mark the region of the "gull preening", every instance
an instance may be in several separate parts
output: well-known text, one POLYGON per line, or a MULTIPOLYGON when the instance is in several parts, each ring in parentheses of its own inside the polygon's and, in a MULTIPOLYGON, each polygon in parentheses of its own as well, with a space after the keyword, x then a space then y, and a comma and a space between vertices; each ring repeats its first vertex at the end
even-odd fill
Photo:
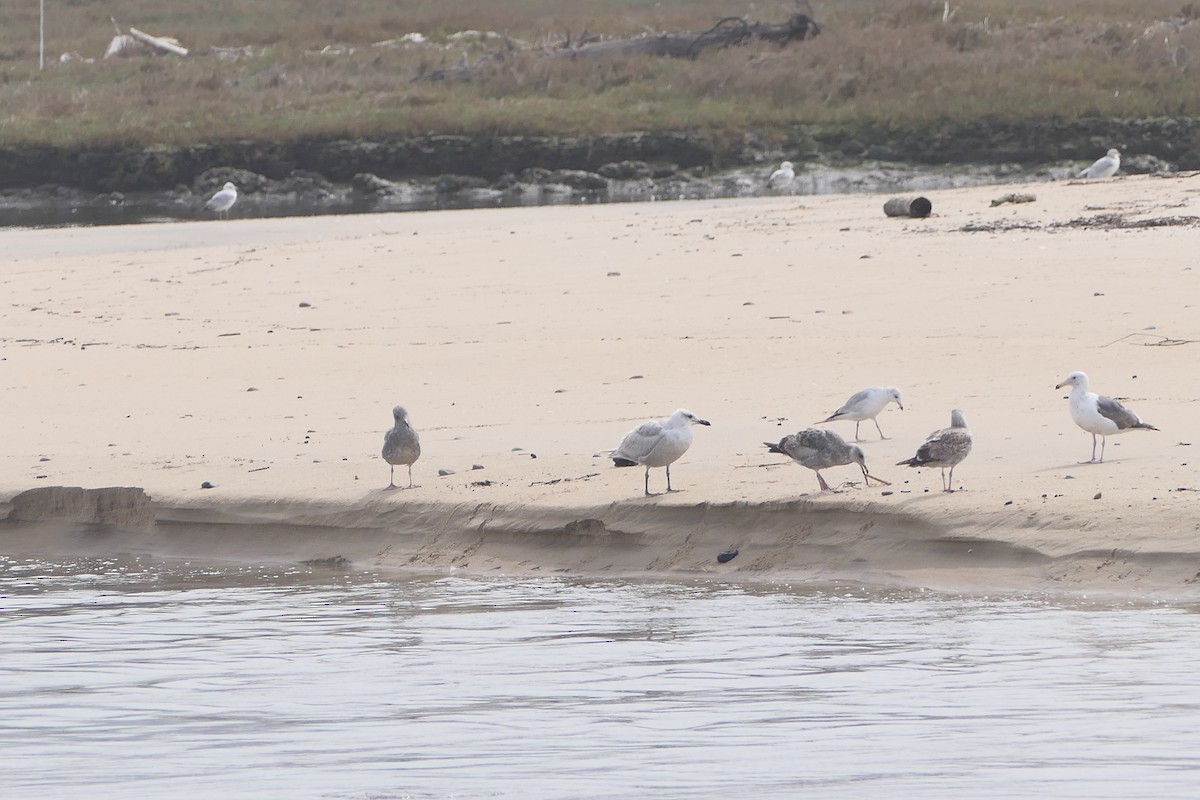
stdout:
POLYGON ((793 182, 795 175, 793 162, 785 161, 770 176, 767 181, 768 188, 775 191, 780 191, 789 187, 793 182))
POLYGON ((679 459, 689 448, 693 441, 692 425, 712 425, 709 421, 699 418, 687 409, 678 409, 670 417, 660 420, 647 421, 627 433, 617 448, 610 453, 615 466, 621 467, 645 465, 644 491, 646 496, 651 496, 648 486, 650 467, 666 467, 667 492, 673 492, 670 479, 670 464, 679 459))
POLYGON ((778 453, 786 455, 799 464, 813 470, 816 475, 821 491, 834 491, 820 474, 820 470, 854 463, 859 465, 867 485, 873 479, 884 485, 891 485, 884 481, 869 474, 862 449, 856 445, 847 444, 836 432, 825 429, 810 428, 783 437, 778 443, 764 442, 771 453, 778 453))
POLYGON ((228 216, 228 212, 236 202, 238 198, 237 188, 233 182, 226 182, 221 190, 217 191, 207 202, 204 207, 208 210, 214 211, 221 215, 228 216))
POLYGON ((1092 434, 1093 442, 1091 460, 1082 463, 1102 463, 1107 436, 1119 434, 1130 430, 1160 430, 1145 422, 1136 414, 1115 399, 1089 391, 1088 375, 1080 370, 1071 373, 1054 388, 1058 389, 1068 385, 1072 387, 1069 399, 1069 409, 1072 420, 1082 429, 1092 434), (1101 437, 1101 458, 1096 458, 1096 435, 1101 437))
POLYGON ((933 431, 918 449, 914 457, 896 464, 917 467, 941 467, 943 491, 953 493, 953 470, 956 465, 965 459, 971 450, 973 442, 962 411, 956 408, 951 414, 951 427, 933 431), (948 482, 946 475, 947 466, 950 470, 948 482))
POLYGON ((859 437, 859 426, 862 420, 871 419, 875 423, 881 439, 885 439, 876 417, 889 403, 894 402, 903 410, 901 391, 895 387, 877 387, 868 388, 855 393, 838 409, 829 417, 816 423, 821 424, 841 420, 852 420, 856 421, 855 441, 862 441, 859 437))
POLYGON ((1120 152, 1116 149, 1109 149, 1104 157, 1100 158, 1087 168, 1079 173, 1077 177, 1088 179, 1102 179, 1112 177, 1120 168, 1120 152))
POLYGON ((385 434, 381 457, 391 466, 391 476, 388 489, 398 489, 394 482, 394 469, 396 465, 406 465, 408 469, 409 483, 407 488, 413 488, 412 473, 412 465, 419 457, 421 452, 418 434, 410 423, 406 409, 402 406, 398 405, 393 408, 394 427, 385 434))

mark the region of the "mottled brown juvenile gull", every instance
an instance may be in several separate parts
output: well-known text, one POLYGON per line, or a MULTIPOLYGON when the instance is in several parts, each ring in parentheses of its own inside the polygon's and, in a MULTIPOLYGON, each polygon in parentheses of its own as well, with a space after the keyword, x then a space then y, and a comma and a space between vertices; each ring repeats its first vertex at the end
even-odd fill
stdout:
POLYGON ((769 189, 779 191, 788 188, 792 183, 795 176, 793 163, 789 161, 784 161, 769 177, 767 183, 769 189))
POLYGON ((645 496, 651 496, 648 487, 650 467, 666 467, 667 492, 677 491, 670 486, 670 464, 677 460, 688 450, 693 440, 692 426, 697 424, 707 426, 712 425, 709 421, 696 417, 690 410, 678 409, 670 417, 660 420, 647 421, 627 433, 618 447, 610 453, 615 466, 624 467, 640 464, 646 466, 644 488, 645 496))
POLYGON ((412 427, 406 409, 402 406, 398 405, 393 408, 394 426, 385 435, 382 451, 382 457, 391 467, 391 476, 388 489, 398 489, 394 482, 394 466, 399 465, 406 465, 408 469, 409 483, 407 488, 413 488, 412 473, 412 465, 419 457, 421 452, 418 434, 412 427))
POLYGON ((917 467, 941 467, 943 490, 947 492, 953 492, 953 468, 966 458, 972 447, 972 436, 966 425, 962 410, 956 409, 951 412, 951 427, 933 431, 918 449, 914 457, 896 464, 917 467), (950 468, 949 481, 947 481, 946 467, 950 468))
POLYGON ((1079 173, 1078 177, 1089 179, 1102 179, 1112 177, 1120 168, 1120 152, 1116 149, 1109 149, 1104 157, 1100 158, 1087 168, 1079 173))
POLYGON ((785 454, 797 463, 815 471, 821 491, 833 491, 820 473, 822 469, 854 463, 859 465, 867 485, 873 479, 884 485, 889 483, 869 474, 862 449, 855 445, 848 444, 835 432, 824 429, 809 428, 783 437, 778 443, 764 442, 771 453, 785 454))
POLYGON ((1091 459, 1083 463, 1102 463, 1107 436, 1119 434, 1131 430, 1159 430, 1143 420, 1139 416, 1111 397, 1100 395, 1089 391, 1089 380, 1086 372, 1076 371, 1068 375, 1063 381, 1056 385, 1056 389, 1066 386, 1072 387, 1069 399, 1070 418, 1082 429, 1092 434, 1093 440, 1091 459), (1101 435, 1101 458, 1096 458, 1096 435, 1101 435))
POLYGON ((205 208, 216 212, 220 215, 228 216, 228 212, 237 201, 238 195, 236 187, 233 182, 226 182, 221 190, 215 193, 206 203, 205 208))
POLYGON ((875 386, 855 393, 838 409, 829 417, 816 423, 820 424, 842 420, 856 420, 855 441, 862 441, 859 437, 859 426, 862 420, 871 419, 875 423, 881 439, 885 439, 876 417, 889 403, 894 402, 903 410, 901 394, 899 388, 875 386))

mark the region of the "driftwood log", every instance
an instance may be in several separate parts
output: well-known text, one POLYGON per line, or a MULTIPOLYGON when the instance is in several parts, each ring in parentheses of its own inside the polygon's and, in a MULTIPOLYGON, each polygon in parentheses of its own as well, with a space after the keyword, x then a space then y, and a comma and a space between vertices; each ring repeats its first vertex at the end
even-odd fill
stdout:
MULTIPOLYGON (((618 57, 647 56, 694 59, 707 49, 740 46, 754 40, 768 41, 783 47, 794 41, 801 41, 820 35, 820 26, 807 14, 797 12, 782 24, 751 23, 740 17, 727 17, 720 20, 709 30, 698 32, 649 34, 626 39, 600 40, 590 37, 576 44, 568 43, 548 53, 548 57, 574 59, 598 59, 618 57)), ((504 51, 483 56, 471 64, 465 57, 460 64, 451 67, 420 72, 411 82, 452 80, 469 81, 486 65, 505 58, 504 51)), ((514 49, 509 42, 508 53, 514 49)))
POLYGON ((739 46, 756 39, 772 42, 780 46, 814 37, 820 33, 820 27, 806 14, 796 13, 785 23, 778 25, 751 23, 740 17, 727 17, 720 20, 710 29, 702 32, 666 33, 641 36, 625 39, 591 42, 557 51, 554 55, 575 59, 590 59, 644 55, 679 58, 695 58, 706 49, 739 46))

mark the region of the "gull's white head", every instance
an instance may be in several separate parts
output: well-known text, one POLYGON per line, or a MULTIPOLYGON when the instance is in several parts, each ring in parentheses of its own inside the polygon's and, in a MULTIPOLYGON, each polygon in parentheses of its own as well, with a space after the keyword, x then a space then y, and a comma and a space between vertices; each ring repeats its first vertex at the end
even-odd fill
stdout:
POLYGON ((1088 384, 1088 378, 1087 374, 1081 371, 1075 371, 1067 375, 1061 382, 1057 384, 1055 388, 1059 389, 1065 386, 1076 387, 1081 387, 1086 391, 1088 384))
POLYGON ((396 405, 393 409, 393 417, 398 422, 407 421, 408 415, 406 409, 401 405, 396 405))
POLYGON ((794 170, 794 166, 792 162, 788 161, 781 162, 780 168, 781 170, 790 171, 794 170))
POLYGON ((222 191, 231 191, 236 192, 236 185, 232 182, 226 182, 223 187, 222 191))
POLYGON ((1106 156, 1115 160, 1120 160, 1120 153, 1118 149, 1113 148, 1108 150, 1106 156))
POLYGON ((689 410, 681 408, 675 411, 671 419, 672 423, 680 424, 701 425, 710 426, 711 424, 708 420, 702 419, 689 410))
POLYGON ((903 410, 902 398, 901 391, 895 387, 887 387, 887 395, 890 401, 896 403, 901 410, 903 410))
POLYGON ((961 409, 953 409, 951 416, 951 428, 966 428, 967 426, 964 414, 961 409))

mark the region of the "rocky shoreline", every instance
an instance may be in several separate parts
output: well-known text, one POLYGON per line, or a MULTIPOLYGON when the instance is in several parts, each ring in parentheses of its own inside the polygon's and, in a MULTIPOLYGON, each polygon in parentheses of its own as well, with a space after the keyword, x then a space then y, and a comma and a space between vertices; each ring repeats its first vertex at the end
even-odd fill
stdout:
POLYGON ((797 194, 855 191, 907 191, 986 183, 1067 177, 1076 162, 1088 162, 1111 145, 1123 150, 1126 173, 1200 169, 1200 118, 1139 120, 1089 120, 947 125, 928 130, 875 126, 854 129, 799 125, 781 137, 756 134, 722 138, 688 133, 637 133, 589 136, 516 136, 485 138, 433 136, 372 140, 314 140, 285 143, 239 142, 178 147, 0 148, 0 226, 141 221, 157 218, 186 218, 201 214, 204 199, 229 179, 242 191, 238 215, 257 216, 666 199, 750 196, 764 193, 763 174, 785 157, 798 164, 797 194))

